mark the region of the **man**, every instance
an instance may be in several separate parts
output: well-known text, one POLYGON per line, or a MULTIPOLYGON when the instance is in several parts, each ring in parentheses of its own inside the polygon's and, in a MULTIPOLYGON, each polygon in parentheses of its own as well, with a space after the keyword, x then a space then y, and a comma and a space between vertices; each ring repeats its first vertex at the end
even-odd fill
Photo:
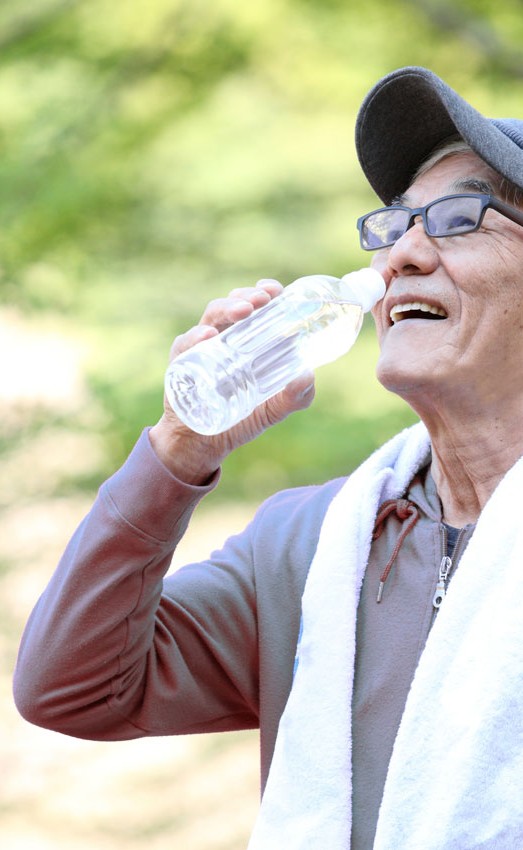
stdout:
MULTIPOLYGON (((370 850, 520 849, 523 845, 523 659, 519 600, 523 591, 523 534, 518 512, 523 473, 523 286, 523 120, 486 120, 431 72, 421 68, 403 68, 380 81, 364 100, 357 122, 356 145, 365 174, 386 206, 359 219, 362 245, 385 280, 388 292, 373 310, 380 344, 378 375, 385 387, 407 399, 422 421, 384 446, 348 478, 277 494, 262 506, 250 526, 207 560, 162 579, 197 502, 217 483, 219 465, 229 451, 313 400, 311 376, 303 376, 225 435, 202 438, 182 426, 168 407, 159 423, 142 436, 123 468, 104 484, 92 510, 76 533, 27 626, 19 657, 14 689, 20 711, 33 722, 73 735, 104 739, 260 727, 263 799, 250 847, 265 850, 370 850)), ((174 341, 173 356, 244 316, 279 292, 278 283, 266 281, 208 305, 200 325, 174 341)))

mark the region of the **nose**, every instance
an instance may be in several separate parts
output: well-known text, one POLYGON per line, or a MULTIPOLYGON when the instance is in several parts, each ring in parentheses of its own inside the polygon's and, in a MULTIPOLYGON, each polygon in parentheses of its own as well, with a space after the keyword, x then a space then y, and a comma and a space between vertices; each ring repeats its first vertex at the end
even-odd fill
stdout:
POLYGON ((420 215, 415 220, 401 237, 389 248, 386 263, 388 270, 393 274, 428 274, 435 270, 439 263, 439 257, 432 238, 426 235, 420 215))

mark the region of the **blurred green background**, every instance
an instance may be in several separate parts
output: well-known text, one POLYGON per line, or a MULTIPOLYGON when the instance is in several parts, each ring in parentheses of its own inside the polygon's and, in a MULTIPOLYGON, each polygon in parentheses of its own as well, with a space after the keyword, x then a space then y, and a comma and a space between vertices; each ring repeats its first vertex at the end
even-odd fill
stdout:
MULTIPOLYGON (((521 97, 523 25, 522 2, 419 2, 368 0, 363 4, 326 0, 213 0, 35 0, 29 4, 6 0, 0 6, 0 251, 2 303, 25 322, 73 339, 81 350, 82 406, 34 403, 26 392, 22 417, 11 415, 1 430, 6 452, 44 428, 101 435, 97 462, 75 471, 60 486, 91 488, 123 460, 142 428, 160 416, 163 373, 172 336, 195 323, 208 299, 254 281, 274 276, 284 283, 307 273, 343 274, 369 262, 357 244, 354 218, 376 203, 360 172, 353 146, 354 118, 365 91, 383 74, 404 64, 427 64, 488 113, 517 113, 521 97)), ((220 492, 222 498, 263 496, 276 485, 322 479, 347 470, 410 417, 404 406, 373 385, 374 345, 371 331, 350 356, 319 374, 319 399, 310 413, 299 415, 230 459, 220 492)), ((53 382, 53 362, 33 362, 34 400, 53 382)), ((17 358, 4 358, 2 372, 13 373, 17 358)))
MULTIPOLYGON (((23 814, 41 810, 41 797, 52 780, 58 736, 41 737, 15 716, 10 699, 10 676, 22 625, 66 541, 99 485, 124 459, 142 429, 161 414, 163 375, 172 338, 196 322, 209 299, 265 276, 287 282, 309 273, 343 274, 368 263, 356 240, 355 217, 377 204, 360 171, 353 145, 354 121, 362 97, 380 76, 402 65, 422 64, 437 72, 487 115, 523 115, 523 3, 519 0, 393 0, 247 0, 2 0, 0 11, 0 429, 0 589, 4 728, 11 729, 5 748, 2 803, 5 848, 79 847, 68 833, 59 838, 42 815, 31 834, 22 830, 23 814), (47 752, 37 772, 33 748, 47 752), (24 792, 30 774, 32 791, 24 792)), ((221 485, 210 504, 213 534, 224 533, 256 503, 278 487, 319 481, 350 471, 366 454, 415 417, 404 404, 381 389, 373 377, 377 351, 372 328, 368 321, 352 353, 319 371, 316 403, 228 459, 221 485)), ((176 807, 147 821, 147 805, 131 807, 138 825, 112 839, 108 821, 98 834, 85 833, 86 846, 116 848, 141 846, 196 848, 244 847, 243 823, 236 838, 216 832, 181 839, 175 828, 176 807)), ((225 790, 218 806, 228 823, 238 815, 225 790)), ((59 770, 71 770, 68 749, 59 770)), ((201 809, 187 816, 201 825, 201 809)), ((106 761, 119 750, 102 749, 106 761)))

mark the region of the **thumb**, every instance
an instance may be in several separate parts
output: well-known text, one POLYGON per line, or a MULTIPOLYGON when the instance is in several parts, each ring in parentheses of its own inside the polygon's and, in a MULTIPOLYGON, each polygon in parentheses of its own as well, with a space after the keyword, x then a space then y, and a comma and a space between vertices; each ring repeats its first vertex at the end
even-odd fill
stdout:
POLYGON ((315 395, 314 374, 312 371, 307 371, 291 382, 279 393, 272 398, 266 403, 269 408, 268 413, 273 424, 284 419, 293 412, 309 407, 313 400, 315 395))

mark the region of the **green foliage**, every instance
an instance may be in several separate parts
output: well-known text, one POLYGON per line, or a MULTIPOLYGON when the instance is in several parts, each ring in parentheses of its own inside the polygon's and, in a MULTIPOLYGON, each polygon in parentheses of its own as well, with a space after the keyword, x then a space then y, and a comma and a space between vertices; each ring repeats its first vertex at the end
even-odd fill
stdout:
MULTIPOLYGON (((369 0, 363 5, 331 0, 113 0, 36 0, 21 10, 18 0, 4 0, 0 10, 0 187, 0 291, 2 299, 30 316, 57 315, 90 349, 86 364, 91 404, 102 413, 95 421, 108 447, 102 475, 122 461, 142 427, 156 419, 161 409, 162 377, 172 337, 196 321, 208 299, 264 276, 276 277, 286 283, 303 274, 321 271, 340 275, 367 262, 357 246, 354 218, 374 201, 357 164, 353 143, 354 119, 363 95, 379 76, 400 65, 424 63, 445 77, 487 113, 508 114, 519 111, 521 68, 516 56, 523 28, 520 2, 412 3, 369 0)), ((229 461, 222 493, 233 496, 276 483, 294 483, 344 473, 391 433, 414 418, 405 407, 374 384, 373 365, 376 353, 367 332, 348 359, 324 370, 314 408, 290 420, 229 461)))

